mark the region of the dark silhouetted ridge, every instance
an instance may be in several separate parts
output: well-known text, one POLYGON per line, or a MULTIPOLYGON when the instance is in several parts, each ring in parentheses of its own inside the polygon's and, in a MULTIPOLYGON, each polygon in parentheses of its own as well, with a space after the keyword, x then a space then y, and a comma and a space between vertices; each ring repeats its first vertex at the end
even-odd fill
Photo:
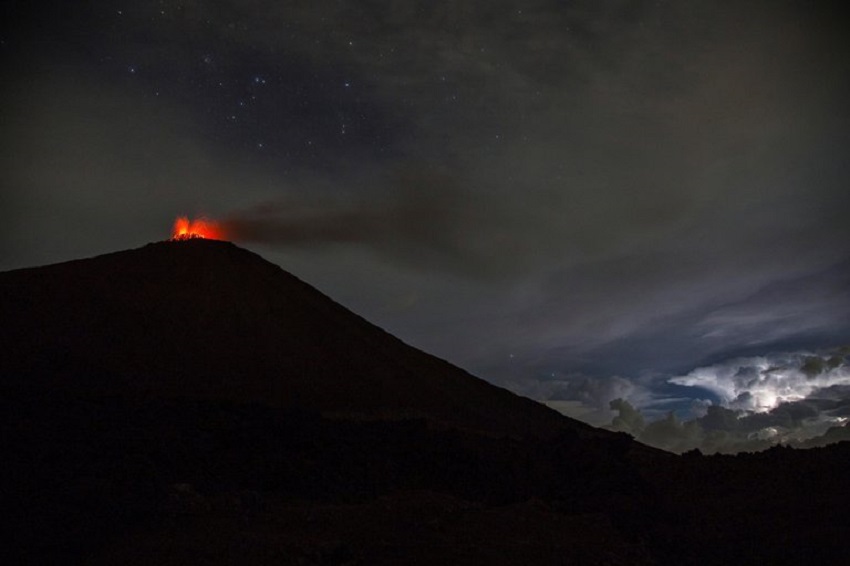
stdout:
POLYGON ((39 384, 61 389, 88 389, 109 394, 161 395, 262 403, 282 407, 294 407, 350 416, 402 418, 425 417, 434 422, 501 434, 549 434, 565 427, 604 435, 538 404, 491 385, 446 362, 412 348, 343 307, 279 267, 228 242, 198 239, 155 243, 137 249, 81 260, 0 274, 0 314, 2 318, 0 368, 5 384, 39 384))

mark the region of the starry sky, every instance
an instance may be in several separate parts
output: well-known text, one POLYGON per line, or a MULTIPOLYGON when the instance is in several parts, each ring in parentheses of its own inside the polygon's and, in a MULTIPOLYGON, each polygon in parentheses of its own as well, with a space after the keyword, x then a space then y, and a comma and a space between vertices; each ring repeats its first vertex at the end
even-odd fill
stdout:
POLYGON ((676 419, 705 419, 707 408, 766 415, 786 404, 815 403, 812 423, 837 423, 850 392, 845 346, 850 342, 850 53, 841 12, 825 2, 771 0, 742 2, 425 0, 297 1, 240 0, 23 2, 3 2, 0 270, 89 256, 165 239, 177 214, 220 219, 236 243, 256 251, 395 335, 493 382, 601 426, 626 413, 609 404, 619 398, 650 421, 672 410, 676 419))

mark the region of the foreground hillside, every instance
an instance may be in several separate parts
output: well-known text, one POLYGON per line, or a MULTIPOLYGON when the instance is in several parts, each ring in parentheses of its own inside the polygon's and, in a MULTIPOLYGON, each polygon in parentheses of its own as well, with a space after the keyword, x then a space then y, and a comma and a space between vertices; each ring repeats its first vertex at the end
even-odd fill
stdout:
POLYGON ((843 472, 850 463, 850 445, 845 443, 809 450, 775 449, 757 454, 652 458, 629 456, 629 440, 587 442, 569 431, 554 439, 499 437, 430 426, 425 420, 355 421, 325 418, 317 413, 221 402, 79 397, 47 392, 38 397, 2 397, 0 424, 4 465, 0 471, 6 563, 173 564, 661 564, 844 563, 843 542, 850 531, 846 509, 850 501, 843 472))
POLYGON ((628 515, 653 506, 650 486, 637 475, 624 456, 630 441, 623 436, 620 443, 587 443, 571 432, 550 440, 495 437, 451 429, 433 429, 425 420, 355 421, 322 418, 318 413, 187 399, 134 401, 111 398, 83 398, 49 394, 36 398, 3 398, 3 511, 13 528, 6 531, 24 559, 55 563, 57 559, 97 557, 111 563, 186 563, 237 564, 247 552, 254 564, 427 563, 455 563, 465 557, 474 563, 504 555, 502 563, 516 563, 517 553, 530 552, 539 556, 538 563, 560 563, 564 545, 581 538, 583 544, 569 551, 584 556, 601 551, 604 539, 620 540, 600 556, 621 556, 633 564, 642 551, 623 534, 633 532, 628 515))

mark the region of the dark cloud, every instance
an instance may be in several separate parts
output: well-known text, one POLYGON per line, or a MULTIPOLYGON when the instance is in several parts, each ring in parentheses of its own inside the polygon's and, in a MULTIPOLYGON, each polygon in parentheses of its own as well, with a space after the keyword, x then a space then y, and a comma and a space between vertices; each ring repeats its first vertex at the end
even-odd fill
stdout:
POLYGON ((618 377, 608 377, 602 378, 578 376, 552 381, 552 392, 549 396, 549 400, 575 400, 596 408, 607 408, 614 399, 621 399, 630 395, 635 389, 635 385, 629 380, 618 377))
POLYGON ((641 435, 647 426, 642 414, 638 411, 629 403, 621 398, 617 398, 609 402, 609 408, 619 413, 611 422, 611 429, 615 431, 628 433, 636 437, 641 435))

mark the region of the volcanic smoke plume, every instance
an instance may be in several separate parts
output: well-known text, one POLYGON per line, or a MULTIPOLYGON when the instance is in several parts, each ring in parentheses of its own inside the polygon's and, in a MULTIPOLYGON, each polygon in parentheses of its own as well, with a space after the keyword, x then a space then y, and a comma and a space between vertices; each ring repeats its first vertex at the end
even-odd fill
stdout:
POLYGON ((372 193, 368 196, 320 197, 275 199, 229 213, 223 218, 221 225, 228 237, 241 243, 259 243, 280 247, 311 247, 338 244, 365 248, 404 264, 419 267, 423 265, 474 274, 499 273, 507 268, 499 253, 501 227, 493 217, 499 214, 484 215, 456 182, 441 175, 403 172, 392 179, 401 189, 390 197, 372 193))

